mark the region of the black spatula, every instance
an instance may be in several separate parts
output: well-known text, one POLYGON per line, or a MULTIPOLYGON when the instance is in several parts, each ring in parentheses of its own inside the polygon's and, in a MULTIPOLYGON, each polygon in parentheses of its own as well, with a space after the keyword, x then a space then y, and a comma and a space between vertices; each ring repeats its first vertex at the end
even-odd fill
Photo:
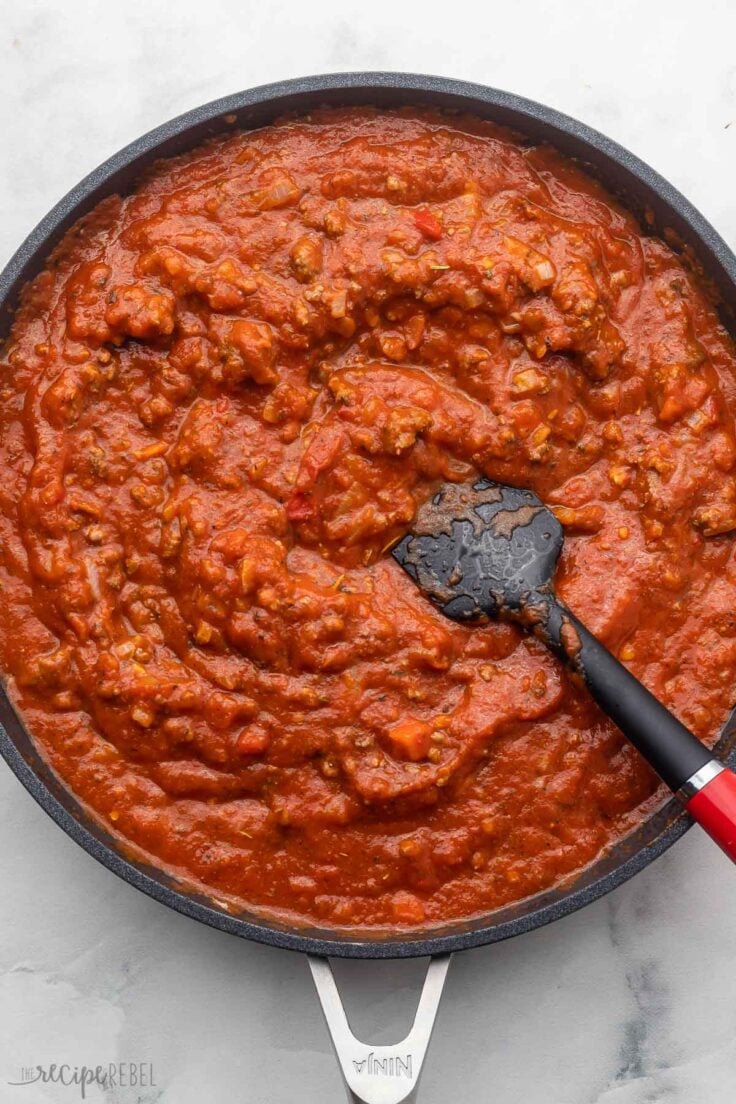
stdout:
POLYGON ((417 512, 414 528, 392 551, 394 558, 446 616, 461 623, 497 618, 514 621, 543 641, 563 663, 581 677, 599 706, 607 713, 730 858, 736 862, 736 775, 722 763, 622 665, 554 594, 553 577, 564 539, 561 524, 532 492, 481 480, 472 485, 447 484, 417 512))

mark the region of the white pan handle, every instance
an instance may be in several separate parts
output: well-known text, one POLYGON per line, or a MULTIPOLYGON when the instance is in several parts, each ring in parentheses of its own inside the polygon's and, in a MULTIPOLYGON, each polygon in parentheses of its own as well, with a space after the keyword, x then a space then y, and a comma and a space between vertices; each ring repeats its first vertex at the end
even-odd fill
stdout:
POLYGON ((404 1040, 395 1044, 370 1046, 359 1041, 351 1031, 329 960, 325 957, 308 955, 309 964, 348 1093, 349 1104, 412 1104, 416 1100, 417 1086, 434 1025, 451 956, 438 955, 430 959, 412 1028, 404 1040))

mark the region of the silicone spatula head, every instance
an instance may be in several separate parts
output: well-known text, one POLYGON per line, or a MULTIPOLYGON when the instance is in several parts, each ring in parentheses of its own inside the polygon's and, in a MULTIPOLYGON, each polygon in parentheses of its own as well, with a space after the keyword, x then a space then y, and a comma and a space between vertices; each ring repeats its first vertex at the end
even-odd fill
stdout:
POLYGON ((563 529, 555 517, 532 492, 481 479, 473 484, 446 484, 418 510, 413 528, 392 551, 393 557, 446 616, 458 621, 471 621, 486 617, 523 618, 532 597, 550 587, 563 542, 563 529))

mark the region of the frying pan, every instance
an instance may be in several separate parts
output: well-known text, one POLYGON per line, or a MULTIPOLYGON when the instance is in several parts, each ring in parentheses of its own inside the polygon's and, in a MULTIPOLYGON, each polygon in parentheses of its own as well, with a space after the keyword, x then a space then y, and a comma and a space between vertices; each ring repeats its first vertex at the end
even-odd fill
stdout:
MULTIPOLYGON (((224 903, 185 887, 164 871, 129 856, 122 846, 61 783, 40 755, 4 689, 0 687, 0 753, 26 789, 64 831, 98 861, 133 886, 179 912, 234 935, 307 954, 350 1099, 375 1104, 399 1104, 414 1097, 451 953, 510 938, 559 919, 602 896, 654 861, 692 825, 676 798, 667 800, 624 839, 573 878, 552 889, 486 915, 405 935, 387 931, 371 935, 311 927, 295 927, 245 912, 235 913, 224 903), (327 956, 373 959, 431 956, 413 1028, 405 1040, 392 1046, 367 1046, 350 1032, 327 956)), ((631 153, 587 126, 539 104, 499 90, 445 78, 399 73, 348 73, 296 79, 237 93, 193 110, 157 128, 113 156, 72 189, 35 228, 0 275, 0 343, 7 336, 21 287, 42 269, 48 255, 69 227, 109 194, 129 191, 144 171, 158 158, 176 155, 223 131, 261 127, 286 112, 304 113, 320 105, 424 105, 472 113, 551 144, 578 160, 650 228, 687 250, 718 295, 725 324, 733 331, 736 306, 736 257, 712 227, 676 189, 631 153)), ((736 720, 732 714, 715 749, 731 765, 736 765, 736 720)))

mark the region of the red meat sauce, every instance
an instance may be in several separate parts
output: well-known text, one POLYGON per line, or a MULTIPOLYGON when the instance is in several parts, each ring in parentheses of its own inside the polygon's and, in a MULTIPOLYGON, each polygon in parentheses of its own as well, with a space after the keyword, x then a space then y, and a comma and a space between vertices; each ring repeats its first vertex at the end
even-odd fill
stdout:
POLYGON ((43 753, 69 788, 133 849, 234 906, 331 926, 410 928, 491 911, 567 879, 633 828, 663 796, 649 769, 542 646, 505 623, 468 629, 441 618, 387 553, 440 481, 467 481, 477 474, 531 488, 554 508, 566 530, 558 593, 700 738, 714 739, 729 711, 736 674, 735 352, 707 296, 679 258, 569 161, 478 120, 420 112, 349 109, 228 136, 157 166, 131 196, 109 198, 72 230, 25 294, 0 366, 1 665, 11 694, 43 753))

